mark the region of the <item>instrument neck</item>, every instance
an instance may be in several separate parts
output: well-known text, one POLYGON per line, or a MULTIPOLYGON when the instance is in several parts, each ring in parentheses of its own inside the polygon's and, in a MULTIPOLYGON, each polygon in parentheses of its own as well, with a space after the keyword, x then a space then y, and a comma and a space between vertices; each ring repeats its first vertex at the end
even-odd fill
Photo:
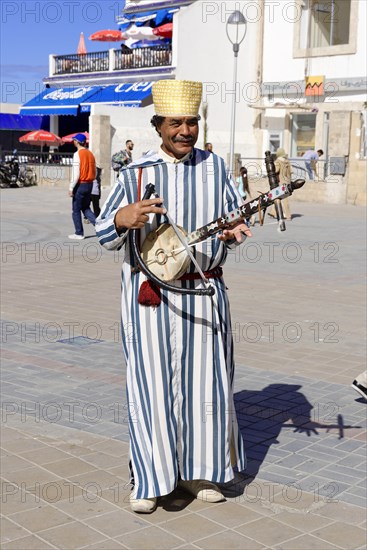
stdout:
POLYGON ((281 199, 290 195, 292 190, 287 185, 283 184, 259 196, 238 208, 202 227, 189 234, 187 238, 188 246, 202 241, 206 239, 210 236, 236 225, 242 221, 250 218, 254 214, 269 207, 273 203, 275 199, 281 199))

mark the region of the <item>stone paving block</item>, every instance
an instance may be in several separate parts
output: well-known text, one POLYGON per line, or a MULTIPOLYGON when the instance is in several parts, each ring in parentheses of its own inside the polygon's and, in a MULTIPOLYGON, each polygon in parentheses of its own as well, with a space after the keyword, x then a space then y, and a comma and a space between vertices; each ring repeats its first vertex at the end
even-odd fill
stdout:
POLYGON ((262 470, 261 473, 261 478, 268 481, 285 485, 291 484, 295 482, 295 480, 294 476, 290 473, 286 476, 277 473, 264 470, 262 470))
POLYGON ((55 548, 38 537, 33 535, 28 536, 23 538, 17 539, 11 542, 3 544, 2 547, 3 550, 21 550, 25 549, 30 550, 42 550, 44 549, 55 548))
POLYGON ((312 535, 307 534, 295 538, 288 541, 280 544, 273 548, 277 550, 332 550, 341 547, 333 545, 312 535))
MULTIPOLYGON (((330 464, 332 463, 336 463, 340 460, 341 460, 340 456, 334 456, 330 454, 329 453, 329 457, 325 452, 319 452, 313 448, 315 447, 313 446, 309 447, 307 447, 302 453, 307 459, 324 462, 326 462, 330 464)), ((346 452, 342 454, 342 459, 343 459, 348 456, 346 452)))
POLYGON ((1 529, 0 530, 1 533, 0 538, 1 543, 9 543, 9 542, 17 539, 22 538, 30 534, 28 531, 8 518, 2 517, 0 520, 1 529))
POLYGON ((125 546, 121 544, 115 539, 106 539, 96 544, 88 545, 88 550, 113 550, 126 549, 126 546, 125 546))
POLYGON ((74 518, 77 518, 82 521, 87 518, 98 517, 116 510, 116 506, 106 500, 101 496, 84 493, 76 497, 57 501, 53 504, 55 507, 65 514, 74 518))
POLYGON ((70 522, 74 521, 72 517, 50 506, 40 506, 35 509, 24 511, 13 514, 8 518, 32 532, 35 533, 48 528, 66 524, 70 522))
POLYGON ((250 522, 256 519, 263 517, 260 513, 254 511, 250 508, 244 509, 233 503, 228 502, 215 506, 211 506, 202 511, 198 514, 219 524, 223 525, 224 528, 233 528, 250 522))
POLYGON ((349 476, 339 472, 337 472, 333 469, 325 468, 317 472, 318 475, 327 478, 334 480, 337 482, 341 482, 350 486, 356 485, 358 481, 361 478, 353 477, 349 476))
POLYGON ((98 530, 106 536, 114 538, 123 535, 125 536, 129 533, 140 530, 142 528, 149 527, 149 523, 145 521, 143 514, 135 514, 129 511, 122 509, 106 513, 98 517, 88 518, 84 519, 84 523, 98 530))
POLYGON ((12 483, 18 487, 29 491, 36 486, 44 483, 57 482, 60 478, 56 475, 43 469, 36 466, 31 466, 31 467, 6 474, 5 478, 8 482, 12 483))
POLYGON ((258 542, 257 542, 252 539, 235 532, 228 530, 194 542, 196 548, 217 550, 224 549, 232 550, 236 549, 241 550, 257 550, 263 549, 266 547, 258 542))
POLYGON ((330 452, 330 448, 325 445, 318 443, 310 445, 305 452, 307 452, 307 451, 311 453, 315 451, 316 452, 324 454, 324 455, 336 458, 344 458, 346 457, 347 449, 335 448, 332 449, 332 452, 330 452))
POLYGON ((365 509, 347 503, 341 502, 326 503, 322 502, 321 506, 311 512, 313 516, 314 515, 325 517, 331 520, 338 521, 342 521, 351 525, 358 525, 366 519, 366 514, 365 509))
POLYGON ((340 451, 341 450, 349 452, 356 450, 361 450, 365 449, 365 444, 363 441, 349 440, 348 441, 344 441, 337 446, 336 450, 340 451))
POLYGON ((330 465, 329 465, 323 470, 326 471, 331 472, 335 472, 339 478, 340 475, 350 476, 348 477, 356 478, 360 480, 366 479, 366 472, 364 467, 360 468, 350 468, 346 466, 343 466, 338 463, 330 465))
POLYGON ((301 464, 297 465, 295 465, 295 469, 301 472, 305 472, 313 474, 321 472, 319 471, 330 463, 328 462, 315 459, 311 459, 306 457, 303 458, 307 459, 301 464))
POLYGON ((334 544, 344 549, 354 549, 366 543, 366 534, 364 530, 357 527, 343 523, 330 525, 319 529, 312 534, 332 544, 334 544))
POLYGON ((274 547, 275 545, 293 538, 302 533, 298 530, 285 524, 281 524, 273 518, 267 517, 252 522, 244 526, 239 527, 234 530, 268 547, 274 547))
POLYGON ((3 457, 1 463, 1 472, 3 476, 9 475, 13 472, 27 468, 33 465, 29 461, 22 458, 13 454, 7 453, 3 457))
POLYGON ((46 541, 58 548, 75 548, 76 533, 79 548, 88 547, 88 545, 96 543, 105 539, 106 537, 101 533, 79 522, 74 521, 64 525, 52 528, 39 532, 38 535, 41 539, 46 541))
POLYGON ((334 479, 330 479, 316 475, 312 475, 305 478, 299 479, 297 482, 301 489, 307 492, 311 493, 315 495, 315 499, 320 498, 318 499, 324 498, 328 501, 332 502, 337 500, 338 501, 344 497, 344 493, 349 487, 349 485, 341 482, 334 479))
POLYGON ((296 513, 288 511, 283 511, 276 515, 276 520, 298 529, 303 532, 311 533, 316 530, 335 522, 331 519, 320 516, 316 516, 315 514, 305 513, 296 513))
POLYGON ((351 494, 347 491, 345 491, 341 496, 342 501, 353 505, 363 507, 361 508, 366 509, 367 502, 366 501, 366 496, 364 496, 364 498, 351 494))
POLYGON ((40 501, 35 494, 25 492, 18 486, 2 480, 1 485, 1 513, 5 516, 9 516, 14 513, 27 510, 38 507, 40 501))
POLYGON ((210 520, 197 515, 194 513, 192 514, 186 515, 177 519, 169 519, 164 525, 164 529, 169 533, 189 542, 193 542, 222 531, 224 527, 210 520))
POLYGON ((166 532, 166 531, 158 526, 151 526, 134 533, 129 533, 123 536, 117 538, 117 540, 124 544, 125 547, 130 549, 149 550, 168 550, 179 547, 183 544, 183 539, 166 532))

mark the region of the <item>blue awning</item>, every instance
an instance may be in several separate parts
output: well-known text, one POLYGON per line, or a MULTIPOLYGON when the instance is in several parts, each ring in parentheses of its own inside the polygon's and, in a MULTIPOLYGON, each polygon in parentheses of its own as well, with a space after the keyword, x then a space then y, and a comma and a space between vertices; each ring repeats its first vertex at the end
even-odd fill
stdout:
POLYGON ((101 89, 91 96, 85 101, 81 102, 81 112, 89 112, 91 104, 105 104, 128 107, 141 107, 143 101, 151 95, 151 89, 154 82, 137 82, 133 83, 125 83, 117 85, 111 85, 101 89))
POLYGON ((73 87, 53 89, 49 88, 44 90, 44 91, 22 106, 20 110, 20 115, 77 115, 79 106, 84 101, 101 89, 100 86, 81 86, 77 87, 73 87))
POLYGON ((44 121, 42 116, 23 116, 16 114, 0 113, 0 130, 19 130, 24 131, 29 130, 29 131, 41 129, 44 121))

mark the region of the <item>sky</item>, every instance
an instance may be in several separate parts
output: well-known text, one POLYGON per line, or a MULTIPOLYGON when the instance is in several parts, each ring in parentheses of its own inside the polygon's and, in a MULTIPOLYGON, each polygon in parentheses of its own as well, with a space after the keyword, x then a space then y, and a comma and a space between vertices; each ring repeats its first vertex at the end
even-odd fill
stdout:
POLYGON ((115 17, 122 12, 125 2, 116 0, 41 0, 37 1, 29 0, 1 0, 0 5, 0 55, 1 71, 0 76, 1 90, 0 101, 6 103, 17 103, 22 104, 30 100, 44 89, 42 79, 48 75, 49 54, 63 55, 76 53, 81 32, 84 33, 87 52, 105 51, 110 48, 118 48, 121 43, 101 42, 95 42, 88 40, 89 35, 99 30, 108 29, 118 29, 115 17))

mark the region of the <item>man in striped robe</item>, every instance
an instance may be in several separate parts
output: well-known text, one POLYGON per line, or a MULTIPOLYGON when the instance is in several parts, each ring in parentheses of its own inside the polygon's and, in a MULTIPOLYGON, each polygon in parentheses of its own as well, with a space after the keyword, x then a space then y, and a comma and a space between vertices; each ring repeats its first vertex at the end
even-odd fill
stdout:
MULTIPOLYGON (((214 296, 181 295, 161 289, 161 303, 156 308, 138 304, 139 289, 147 276, 137 270, 127 237, 130 229, 140 229, 140 247, 150 232, 159 225, 167 212, 176 224, 191 232, 235 209, 241 204, 241 199, 226 169, 223 159, 212 153, 194 148, 198 135, 199 108, 202 90, 201 82, 165 80, 156 82, 152 88, 156 115, 151 121, 163 141, 158 153, 151 152, 123 169, 103 208, 97 223, 97 234, 101 244, 110 251, 126 246, 126 253, 122 268, 122 327, 123 349, 127 365, 127 392, 129 407, 130 452, 133 487, 130 502, 133 511, 149 513, 157 507, 157 497, 169 494, 179 485, 197 498, 211 502, 225 500, 215 483, 224 483, 234 478, 234 466, 240 471, 246 466, 243 444, 238 428, 233 399, 234 358, 229 307, 225 284, 221 275, 209 280, 215 288, 214 296), (160 198, 140 200, 148 183, 153 183, 160 198)), ((252 235, 244 223, 231 230, 226 230, 218 237, 201 242, 192 250, 201 269, 209 274, 225 262, 228 247, 241 243, 245 234, 252 235)), ((187 288, 200 287, 201 280, 176 280, 173 284, 187 288)), ((192 262, 187 271, 195 274, 196 268, 192 262)))

